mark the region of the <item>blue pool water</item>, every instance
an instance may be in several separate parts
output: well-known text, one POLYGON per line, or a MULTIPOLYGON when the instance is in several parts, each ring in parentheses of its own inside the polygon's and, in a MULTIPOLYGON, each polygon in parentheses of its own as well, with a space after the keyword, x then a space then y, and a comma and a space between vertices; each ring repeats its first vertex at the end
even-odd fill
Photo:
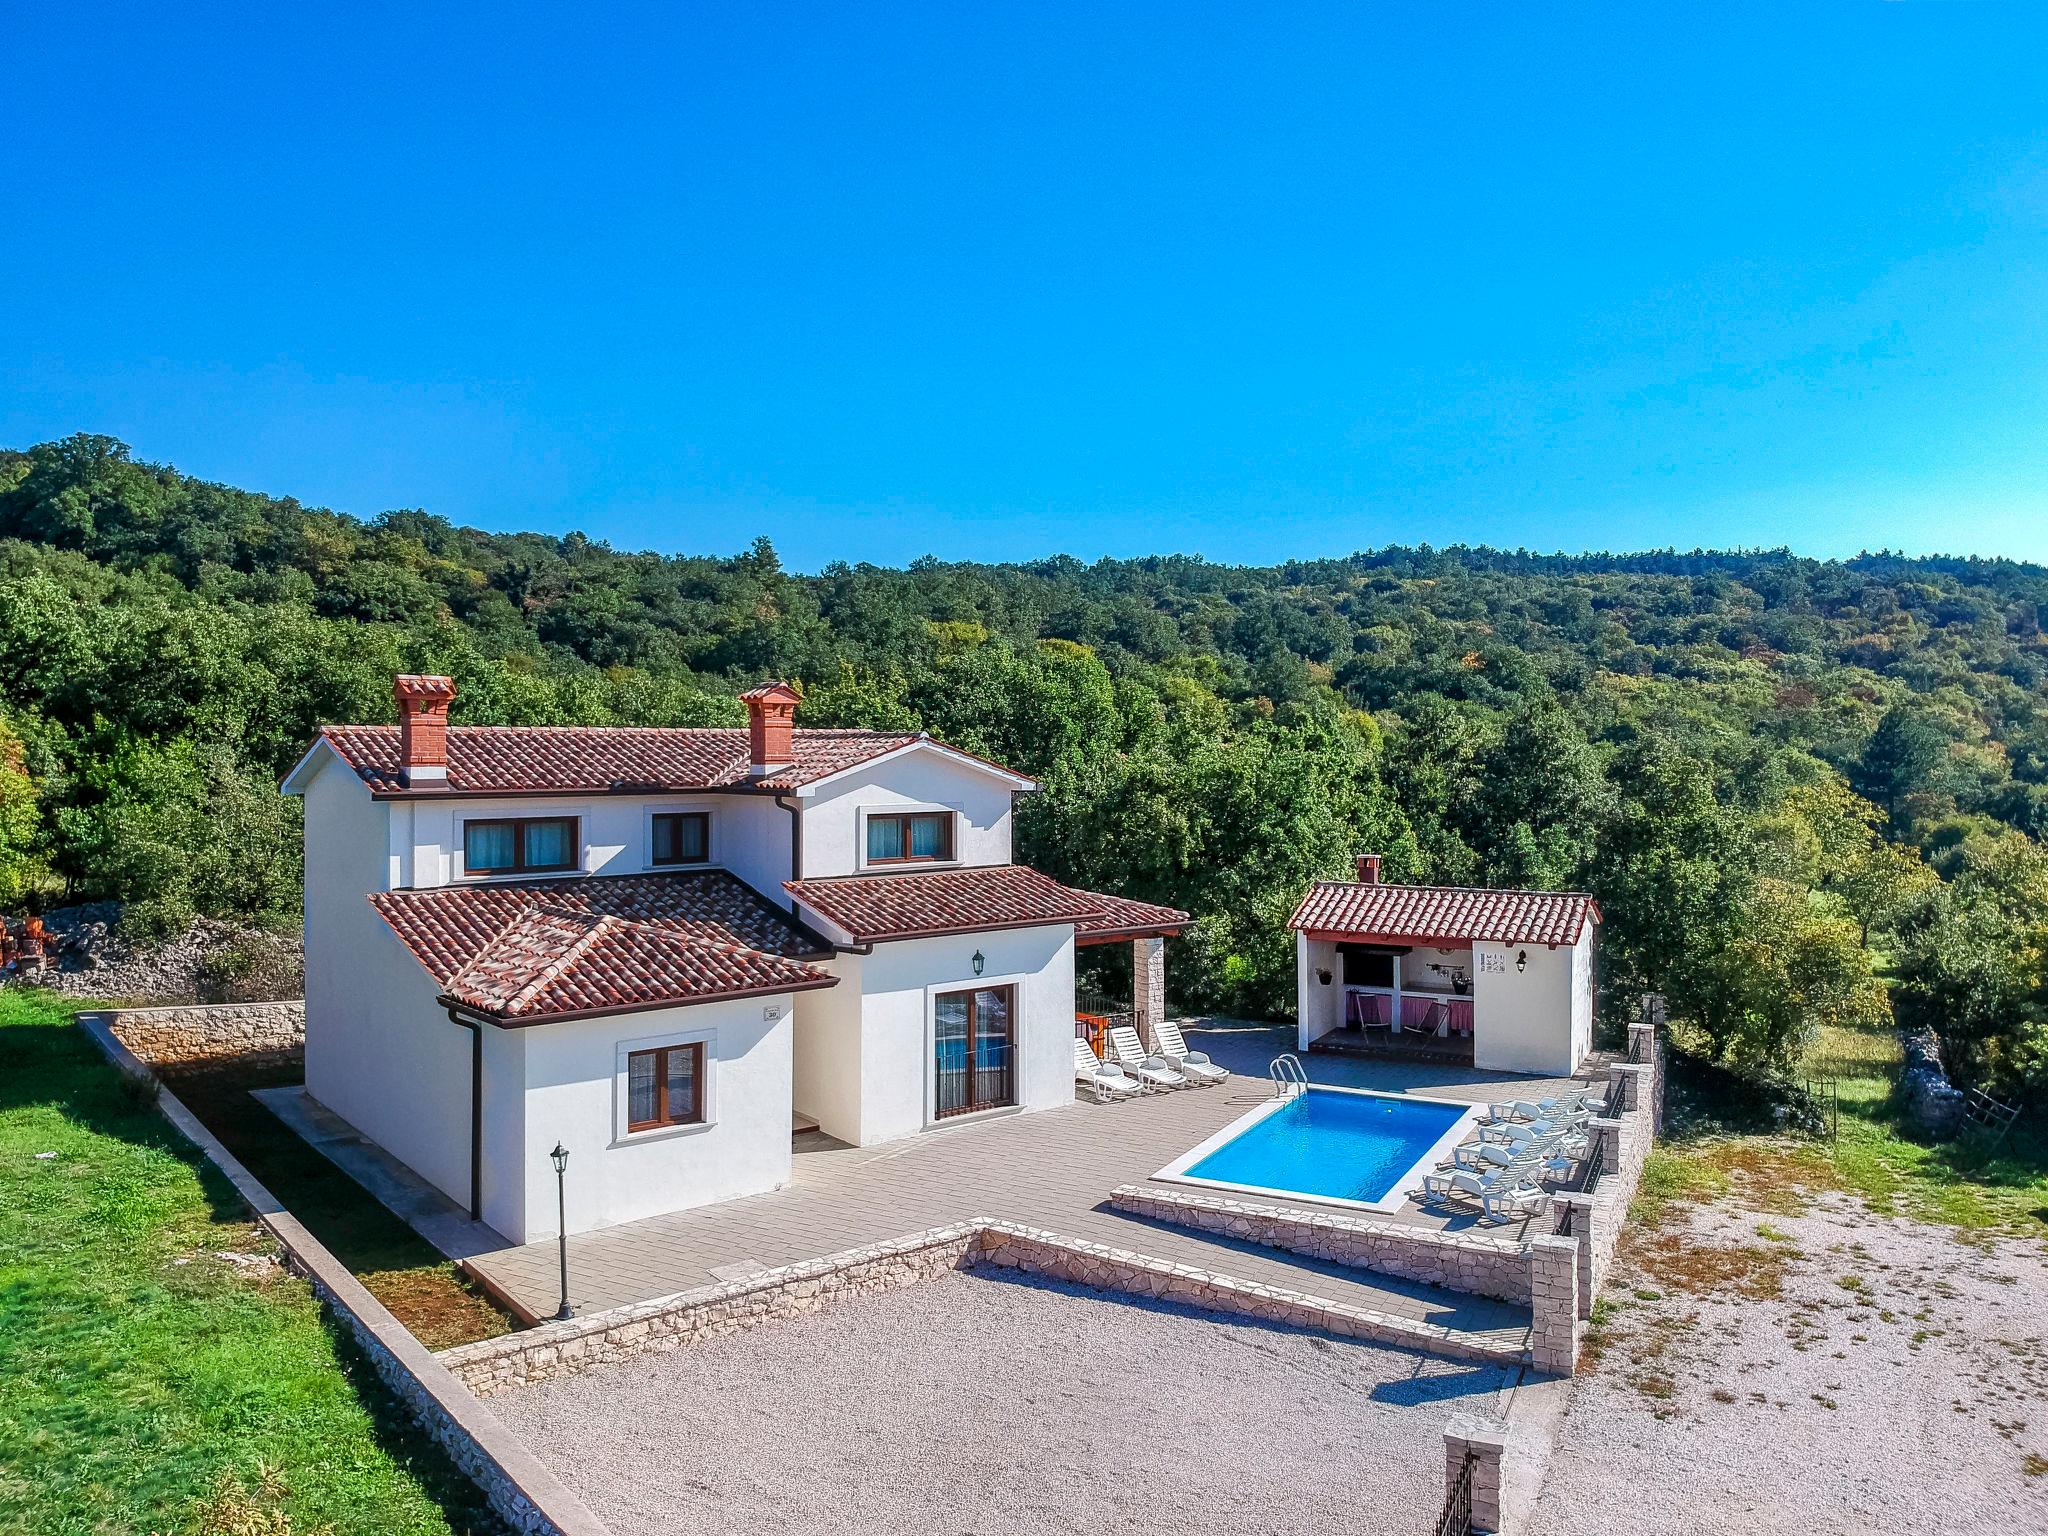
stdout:
POLYGON ((1310 1088, 1185 1169, 1182 1176, 1277 1191, 1371 1203, 1388 1196, 1465 1113, 1464 1107, 1406 1097, 1310 1088))

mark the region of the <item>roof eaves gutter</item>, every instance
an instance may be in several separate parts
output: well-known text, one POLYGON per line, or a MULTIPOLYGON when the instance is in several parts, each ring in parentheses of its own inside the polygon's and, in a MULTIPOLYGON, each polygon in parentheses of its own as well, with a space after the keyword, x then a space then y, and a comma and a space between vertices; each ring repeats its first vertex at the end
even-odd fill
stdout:
MULTIPOLYGON (((714 1003, 822 989, 838 985, 840 977, 823 974, 816 978, 772 984, 693 997, 664 999, 625 1005, 552 1012, 530 1018, 502 1017, 477 1013, 481 1021, 505 1029, 541 1027, 550 1024, 697 1006, 714 1003)), ((475 1012, 467 1006, 445 996, 440 1001, 449 1006, 450 1018, 455 1018, 456 1011, 475 1012)))

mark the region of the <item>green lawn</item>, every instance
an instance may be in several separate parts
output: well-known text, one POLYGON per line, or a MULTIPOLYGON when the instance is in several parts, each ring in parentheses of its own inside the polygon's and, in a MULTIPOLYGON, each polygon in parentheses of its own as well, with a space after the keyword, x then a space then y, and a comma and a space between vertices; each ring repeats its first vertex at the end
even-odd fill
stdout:
POLYGON ((1666 1140, 1651 1157, 1636 1215, 1653 1222, 1663 1201, 1715 1197, 1733 1181, 1745 1181, 1779 1201, 1795 1202, 1803 1189, 1836 1188, 1859 1193, 1876 1211, 1978 1231, 2048 1240, 2048 1130, 2038 1114, 2023 1115, 2004 1142, 1992 1150, 1966 1139, 1939 1145, 1920 1140, 1904 1127, 1891 1093, 1899 1046, 1893 1030, 1824 1029, 1808 1055, 1809 1071, 1827 1064, 1837 1077, 1840 1113, 1834 1141, 1767 1135, 1767 1115, 1774 1097, 1688 1053, 1685 1027, 1675 1023, 1672 1031, 1670 1119, 1666 1140))
POLYGON ((15 991, 0 994, 0 1532, 195 1535, 496 1532, 476 1492, 405 1418, 346 1338, 329 1325, 304 1284, 277 1271, 252 1279, 215 1254, 256 1251, 265 1246, 227 1186, 107 1064, 54 998, 15 991))

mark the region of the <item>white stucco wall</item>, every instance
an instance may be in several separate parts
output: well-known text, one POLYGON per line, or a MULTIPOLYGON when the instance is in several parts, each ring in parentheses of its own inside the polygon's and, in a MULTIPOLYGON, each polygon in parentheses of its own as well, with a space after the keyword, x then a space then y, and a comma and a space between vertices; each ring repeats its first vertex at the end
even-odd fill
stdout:
POLYGON ((823 1132, 855 1146, 862 1140, 862 975, 864 958, 848 952, 821 963, 821 967, 841 978, 839 986, 803 993, 795 1000, 793 1030, 793 1108, 815 1119, 823 1132))
POLYGON ((1031 1111, 1073 1103, 1074 951, 1071 927, 1063 925, 879 944, 861 961, 860 1144, 867 1145, 914 1133, 932 1124, 933 1080, 932 998, 936 994, 976 985, 1012 984, 1018 988, 1016 1090, 1019 1107, 1031 1111), (976 978, 970 958, 978 950, 984 954, 983 974, 976 978))
MULTIPOLYGON (((332 763, 315 775, 305 794, 306 1085, 313 1096, 459 1203, 468 1204, 471 1038, 435 1002, 437 987, 368 903, 367 894, 384 886, 389 852, 387 811, 352 774, 332 763)), ((516 1074, 502 1053, 486 1053, 486 1093, 516 1098, 516 1074)))
POLYGON ((390 865, 384 877, 386 888, 431 888, 468 878, 462 866, 463 822, 504 817, 576 816, 582 845, 580 872, 610 875, 707 867, 703 865, 655 866, 652 862, 652 816, 663 811, 702 811, 710 816, 710 867, 725 868, 770 899, 787 907, 781 883, 789 877, 792 816, 766 795, 671 795, 514 798, 459 797, 442 800, 390 800, 394 820, 390 865))
POLYGON ((943 809, 956 811, 956 863, 975 865, 1005 864, 1012 860, 1012 785, 934 751, 910 753, 836 777, 804 801, 803 872, 808 879, 850 874, 864 867, 865 839, 862 813, 871 809, 908 810, 943 809))
POLYGON ((1340 964, 1335 942, 1311 938, 1297 930, 1297 990, 1298 1012, 1297 1047, 1305 1050, 1317 1038, 1341 1025, 1343 993, 1340 964), (1321 985, 1317 976, 1318 970, 1327 970, 1332 976, 1331 984, 1321 985))
POLYGON ((571 1234, 779 1187, 789 1178, 792 1092, 792 998, 784 994, 524 1028, 525 1098, 518 1213, 491 1222, 515 1242, 533 1241, 557 1234, 557 1181, 549 1154, 557 1139, 571 1153, 565 1186, 571 1234), (703 1039, 709 1123, 630 1134, 625 1131, 624 1052, 703 1039))
POLYGON ((1577 951, 1572 947, 1550 948, 1539 944, 1517 945, 1477 942, 1473 947, 1476 973, 1474 983, 1475 1066, 1485 1070, 1531 1072, 1557 1076, 1569 1075, 1580 1059, 1573 1046, 1573 978, 1577 951), (1527 952, 1527 968, 1519 973, 1514 966, 1517 955, 1527 952))
POLYGON ((1573 951, 1572 972, 1572 1050, 1574 1067, 1588 1055, 1592 1048, 1594 1017, 1595 947, 1598 941, 1596 925, 1588 923, 1573 951))

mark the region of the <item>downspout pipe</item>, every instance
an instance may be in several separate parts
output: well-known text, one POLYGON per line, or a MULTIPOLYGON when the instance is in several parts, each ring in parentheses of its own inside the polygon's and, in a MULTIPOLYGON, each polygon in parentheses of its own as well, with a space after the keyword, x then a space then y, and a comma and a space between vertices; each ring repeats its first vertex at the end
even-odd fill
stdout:
POLYGON ((789 797, 777 795, 774 802, 791 815, 791 831, 790 880, 795 881, 803 879, 803 821, 801 803, 789 797))
POLYGON ((469 1031, 472 1037, 471 1060, 469 1210, 472 1221, 481 1222, 482 1115, 483 1093, 483 1021, 473 1017, 465 1017, 454 1004, 446 1004, 446 1013, 451 1022, 469 1031))

